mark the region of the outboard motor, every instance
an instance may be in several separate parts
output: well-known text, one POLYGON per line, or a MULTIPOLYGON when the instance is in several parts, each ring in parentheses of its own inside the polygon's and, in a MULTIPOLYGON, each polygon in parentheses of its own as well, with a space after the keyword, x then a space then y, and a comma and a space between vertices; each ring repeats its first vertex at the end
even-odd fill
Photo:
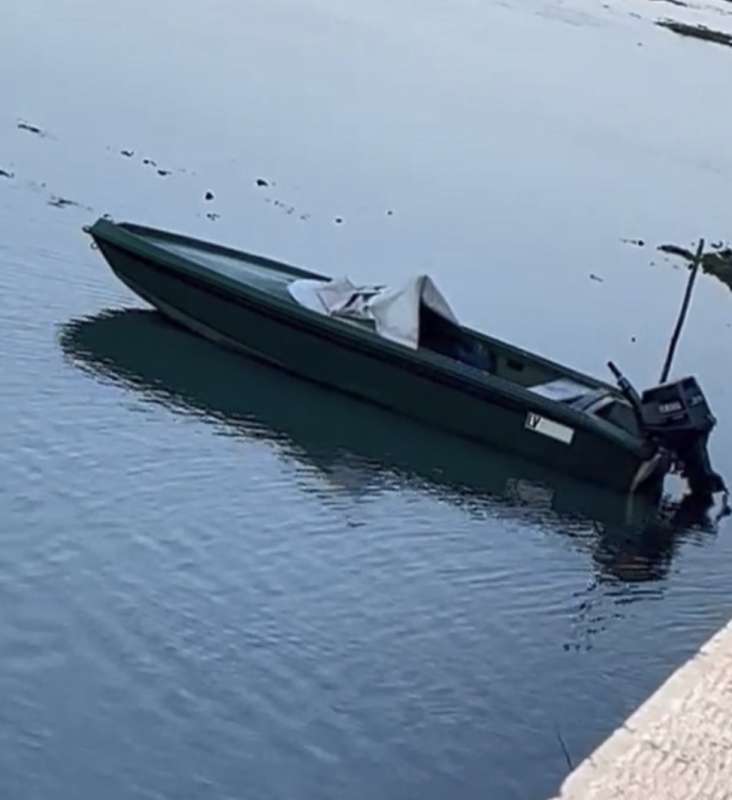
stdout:
POLYGON ((608 365, 618 381, 621 390, 633 407, 640 429, 661 447, 670 452, 688 482, 692 495, 710 499, 715 492, 725 491, 725 512, 729 511, 727 503, 727 491, 723 480, 711 467, 707 446, 709 435, 716 421, 695 378, 689 377, 673 382, 667 382, 676 348, 688 310, 694 285, 704 258, 704 239, 700 239, 692 264, 679 315, 671 338, 667 355, 663 366, 659 386, 646 390, 641 398, 612 362, 608 365))
POLYGON ((716 422, 704 395, 694 377, 687 377, 677 381, 662 384, 642 392, 640 411, 644 430, 672 453, 678 463, 694 494, 709 495, 726 489, 723 480, 712 468, 707 448, 708 438, 716 422))
POLYGON ((707 448, 708 439, 716 421, 695 378, 689 377, 673 382, 664 383, 644 391, 641 397, 613 363, 609 361, 608 365, 616 378, 619 386, 634 410, 641 430, 651 439, 670 453, 688 482, 691 492, 695 495, 708 497, 717 492, 726 491, 726 487, 721 477, 712 469, 707 448))

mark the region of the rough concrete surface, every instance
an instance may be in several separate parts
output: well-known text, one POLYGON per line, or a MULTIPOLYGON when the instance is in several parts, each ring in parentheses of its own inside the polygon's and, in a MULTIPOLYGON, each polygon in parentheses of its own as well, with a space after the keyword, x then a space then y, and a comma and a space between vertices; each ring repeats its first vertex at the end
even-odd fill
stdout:
POLYGON ((556 800, 732 800, 732 621, 702 647, 698 654, 676 672, 602 745, 566 779, 556 800))

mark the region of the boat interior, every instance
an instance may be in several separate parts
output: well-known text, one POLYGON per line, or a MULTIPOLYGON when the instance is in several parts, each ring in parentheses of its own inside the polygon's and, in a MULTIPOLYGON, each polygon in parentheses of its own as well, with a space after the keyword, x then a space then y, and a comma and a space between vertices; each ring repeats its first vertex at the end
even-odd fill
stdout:
MULTIPOLYGON (((581 381, 575 375, 487 337, 444 318, 423 303, 420 309, 419 348, 458 362, 464 367, 492 375, 556 402, 567 404, 576 410, 598 416, 637 436, 639 428, 632 408, 618 393, 601 384, 581 381)), ((220 274, 240 280, 245 276, 247 284, 288 297, 287 286, 294 278, 302 275, 313 277, 308 273, 244 253, 237 253, 161 232, 129 226, 130 230, 161 249, 199 263, 220 274)), ((365 323, 342 318, 344 322, 360 325, 365 323)))
POLYGON ((420 349, 427 350, 458 362, 464 366, 493 375, 553 401, 566 404, 578 411, 592 414, 620 427, 633 435, 638 435, 639 427, 634 413, 630 405, 614 391, 601 384, 580 381, 574 375, 493 340, 488 339, 475 331, 456 325, 422 304, 420 311, 420 349))

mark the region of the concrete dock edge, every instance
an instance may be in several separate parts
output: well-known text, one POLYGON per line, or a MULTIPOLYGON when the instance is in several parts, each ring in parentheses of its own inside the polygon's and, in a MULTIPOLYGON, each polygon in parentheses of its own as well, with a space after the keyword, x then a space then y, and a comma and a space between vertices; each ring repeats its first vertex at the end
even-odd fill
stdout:
POLYGON ((678 670, 604 743, 568 776, 555 800, 712 800, 732 800, 732 621, 704 645, 694 657, 678 670))

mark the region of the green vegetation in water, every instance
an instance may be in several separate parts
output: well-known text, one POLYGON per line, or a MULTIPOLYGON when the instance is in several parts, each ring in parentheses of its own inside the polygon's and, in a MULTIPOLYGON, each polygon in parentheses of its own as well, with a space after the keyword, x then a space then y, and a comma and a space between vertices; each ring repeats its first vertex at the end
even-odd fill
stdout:
POLYGON ((715 30, 699 24, 695 25, 669 19, 665 19, 656 21, 656 25, 666 28, 680 35, 696 38, 732 47, 732 34, 715 30))
MULTIPOLYGON (((711 251, 704 253, 701 264, 702 270, 706 273, 712 275, 728 286, 732 291, 732 248, 722 242, 715 245, 711 251)), ((690 250, 676 245, 664 244, 658 247, 659 251, 685 259, 689 268, 691 267, 695 256, 690 250)))

